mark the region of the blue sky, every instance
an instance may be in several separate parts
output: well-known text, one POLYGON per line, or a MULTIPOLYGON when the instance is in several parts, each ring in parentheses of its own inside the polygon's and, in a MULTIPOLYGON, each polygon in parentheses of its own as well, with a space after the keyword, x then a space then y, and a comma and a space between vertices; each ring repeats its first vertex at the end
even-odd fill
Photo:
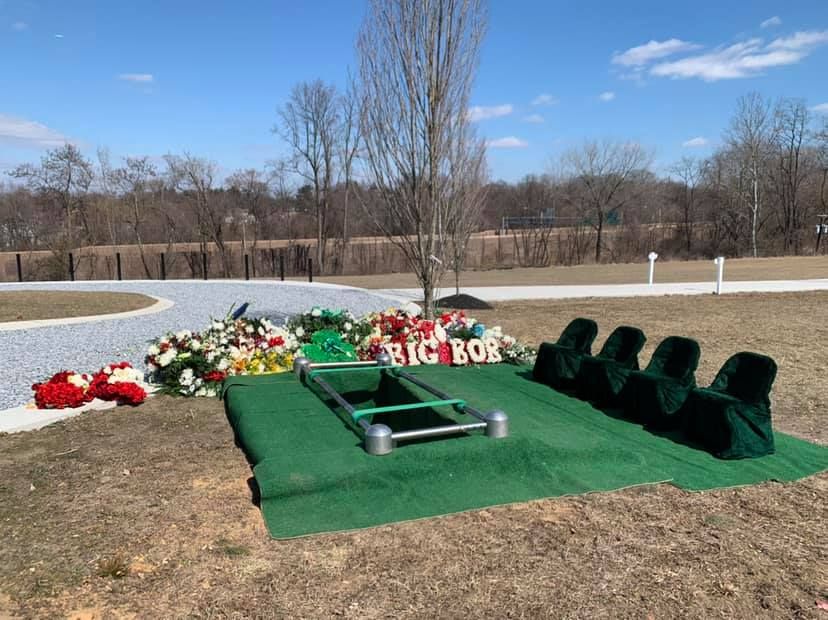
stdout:
MULTIPOLYGON (((354 57, 353 42, 365 8, 361 0, 238 2, 176 1, 0 0, 0 170, 38 158, 46 149, 70 139, 92 155, 98 146, 108 147, 114 157, 186 151, 215 160, 224 171, 260 165, 286 152, 271 131, 277 111, 296 82, 318 78, 341 86, 354 57)), ((489 162, 493 179, 513 180, 546 170, 551 159, 587 138, 634 139, 655 150, 657 168, 663 170, 683 155, 703 156, 715 147, 740 95, 755 90, 769 97, 802 97, 818 116, 828 112, 828 0, 734 2, 722 0, 681 3, 650 0, 620 2, 491 0, 489 25, 470 113, 489 142, 489 162)))

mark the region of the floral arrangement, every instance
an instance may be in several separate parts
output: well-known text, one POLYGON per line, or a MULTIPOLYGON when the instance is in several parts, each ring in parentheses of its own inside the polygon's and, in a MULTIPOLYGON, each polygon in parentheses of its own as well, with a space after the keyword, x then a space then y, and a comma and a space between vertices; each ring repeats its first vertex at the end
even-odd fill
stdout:
POLYGON ((226 376, 252 375, 290 371, 295 356, 302 355, 314 361, 344 361, 373 359, 381 351, 388 351, 398 365, 433 364, 460 365, 506 362, 518 363, 530 360, 535 352, 502 332, 499 327, 489 328, 461 312, 445 313, 430 321, 400 309, 391 309, 357 318, 347 310, 330 310, 317 307, 291 318, 284 327, 276 326, 265 318, 246 318, 241 315, 243 307, 220 320, 213 319, 207 329, 201 332, 182 331, 168 334, 151 342, 145 360, 151 381, 160 385, 163 392, 189 396, 216 396, 226 376))
POLYGON ((503 334, 500 327, 489 328, 461 312, 447 312, 430 321, 400 309, 390 309, 384 312, 369 314, 365 320, 370 323, 372 330, 359 345, 362 359, 371 359, 383 350, 389 353, 397 364, 406 365, 431 364, 443 364, 460 365, 507 362, 516 363, 530 361, 534 354, 532 349, 519 343, 513 337, 503 334))
POLYGON ((143 373, 134 369, 127 361, 105 366, 95 374, 79 373, 72 371, 60 371, 46 381, 32 385, 36 406, 40 409, 59 409, 80 407, 96 399, 108 401, 115 401, 119 404, 138 405, 146 399, 147 392, 143 384, 143 373))
POLYGON ((216 396, 225 377, 233 375, 260 374, 286 371, 291 368, 294 354, 300 345, 294 334, 283 328, 275 326, 266 318, 247 319, 229 313, 222 321, 214 319, 205 331, 196 333, 186 330, 168 334, 156 340, 150 345, 145 361, 151 381, 160 385, 163 392, 192 396, 216 396))

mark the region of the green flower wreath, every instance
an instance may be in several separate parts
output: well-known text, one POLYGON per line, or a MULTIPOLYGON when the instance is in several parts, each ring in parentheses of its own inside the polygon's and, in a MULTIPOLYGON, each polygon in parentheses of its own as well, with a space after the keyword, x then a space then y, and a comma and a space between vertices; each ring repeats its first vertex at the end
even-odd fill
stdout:
POLYGON ((311 338, 311 343, 301 347, 301 354, 312 362, 322 363, 323 362, 344 362, 357 361, 358 359, 354 346, 343 341, 340 334, 331 330, 321 330, 314 333, 311 338))

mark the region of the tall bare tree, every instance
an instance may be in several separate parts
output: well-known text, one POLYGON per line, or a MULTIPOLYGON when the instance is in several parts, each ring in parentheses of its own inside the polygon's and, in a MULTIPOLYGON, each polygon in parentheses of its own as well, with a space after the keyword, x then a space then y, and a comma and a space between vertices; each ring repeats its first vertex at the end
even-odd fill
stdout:
POLYGON ((355 88, 352 82, 347 91, 340 99, 340 128, 338 146, 342 181, 344 185, 343 208, 343 218, 342 239, 346 244, 349 239, 349 203, 355 158, 358 154, 361 140, 360 125, 360 103, 355 88))
POLYGON ((147 259, 144 247, 143 229, 149 214, 149 204, 152 194, 152 182, 157 175, 156 169, 149 158, 145 157, 127 157, 122 167, 112 170, 109 175, 112 183, 121 196, 129 204, 129 214, 125 219, 132 230, 134 239, 146 277, 152 279, 153 275, 147 259))
POLYGON ((775 162, 770 177, 778 203, 780 224, 783 235, 783 249, 786 253, 791 250, 798 254, 801 250, 803 221, 802 189, 808 177, 813 171, 809 141, 810 114, 804 101, 795 99, 781 99, 774 109, 773 129, 775 162))
POLYGON ((201 251, 207 253, 208 243, 212 242, 218 250, 224 276, 229 277, 232 271, 224 238, 225 205, 218 200, 213 185, 217 170, 216 164, 208 160, 195 157, 185 152, 182 156, 167 154, 165 160, 168 168, 167 173, 170 184, 178 191, 182 192, 195 217, 201 251))
POLYGON ((329 215, 331 208, 331 194, 337 176, 335 168, 338 160, 338 142, 340 127, 338 98, 335 87, 318 80, 311 82, 302 82, 294 87, 287 103, 279 109, 280 124, 273 129, 289 144, 292 151, 290 161, 294 171, 311 186, 316 225, 316 262, 321 273, 324 269, 327 243, 329 236, 329 215))
POLYGON ((759 93, 753 92, 740 98, 737 102, 737 107, 725 137, 732 149, 739 154, 750 180, 751 192, 751 199, 748 205, 751 225, 751 247, 753 256, 758 257, 758 247, 757 236, 760 224, 762 198, 761 193, 762 178, 773 137, 773 121, 770 104, 759 93))
POLYGON ((445 272, 449 223, 460 220, 453 211, 468 209, 483 157, 481 140, 476 136, 468 118, 469 98, 478 63, 480 47, 486 28, 487 13, 482 0, 371 0, 357 42, 362 109, 362 128, 367 183, 374 188, 379 197, 380 209, 386 211, 398 229, 392 231, 387 217, 371 206, 375 202, 363 200, 378 227, 402 251, 422 286, 426 318, 433 316, 434 290, 445 272))
POLYGON ((84 230, 89 231, 86 210, 88 193, 94 178, 93 166, 73 144, 68 143, 63 146, 49 151, 42 157, 40 165, 22 164, 11 171, 10 176, 23 180, 28 188, 62 213, 63 217, 65 246, 71 250, 76 246, 76 224, 75 215, 77 215, 84 230))
POLYGON ((692 245, 695 232, 695 225, 698 219, 698 187, 705 177, 707 162, 691 157, 684 157, 672 166, 671 171, 682 183, 682 191, 679 200, 682 230, 684 235, 685 250, 689 256, 692 251, 692 245))
POLYGON ((563 157, 564 169, 574 181, 576 188, 580 187, 578 199, 596 232, 595 261, 600 263, 603 249, 603 233, 608 217, 619 217, 631 198, 629 190, 635 180, 636 174, 647 171, 653 158, 640 144, 633 142, 588 141, 582 147, 568 151, 563 157))

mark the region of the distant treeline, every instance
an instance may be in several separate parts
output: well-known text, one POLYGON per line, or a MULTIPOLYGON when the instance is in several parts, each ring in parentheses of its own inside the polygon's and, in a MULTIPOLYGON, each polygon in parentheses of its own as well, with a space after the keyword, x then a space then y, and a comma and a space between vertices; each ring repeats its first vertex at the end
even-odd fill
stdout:
MULTIPOLYGON (((489 182, 482 195, 483 206, 476 229, 498 232, 509 217, 507 252, 490 253, 472 245, 482 259, 471 259, 468 266, 497 267, 499 254, 508 254, 509 264, 536 265, 639 260, 649 249, 671 258, 812 253, 818 214, 828 213, 828 132, 823 118, 814 118, 802 100, 785 99, 772 103, 753 93, 739 100, 731 122, 714 153, 708 158, 685 157, 660 176, 652 172, 652 155, 644 146, 630 142, 588 142, 562 155, 544 174, 530 175, 515 183, 489 182)), ((49 251, 58 259, 73 249, 91 246, 133 246, 147 278, 156 272, 155 256, 164 247, 172 251, 181 243, 194 243, 193 252, 208 251, 219 275, 238 272, 239 255, 269 247, 266 241, 324 240, 325 272, 360 271, 342 257, 360 255, 344 249, 352 238, 383 235, 376 222, 385 211, 373 190, 359 182, 359 157, 345 182, 334 175, 326 188, 324 222, 319 221, 319 190, 312 185, 292 183, 297 178, 286 161, 261 169, 241 170, 221 180, 215 163, 189 154, 169 155, 158 163, 147 157, 128 158, 116 166, 102 149, 92 160, 69 143, 46 153, 40 162, 18 166, 0 188, 0 250, 10 252, 49 251)), ((365 260, 366 269, 381 271, 404 261, 365 260)), ((406 235, 405 223, 387 221, 385 228, 406 235)))

